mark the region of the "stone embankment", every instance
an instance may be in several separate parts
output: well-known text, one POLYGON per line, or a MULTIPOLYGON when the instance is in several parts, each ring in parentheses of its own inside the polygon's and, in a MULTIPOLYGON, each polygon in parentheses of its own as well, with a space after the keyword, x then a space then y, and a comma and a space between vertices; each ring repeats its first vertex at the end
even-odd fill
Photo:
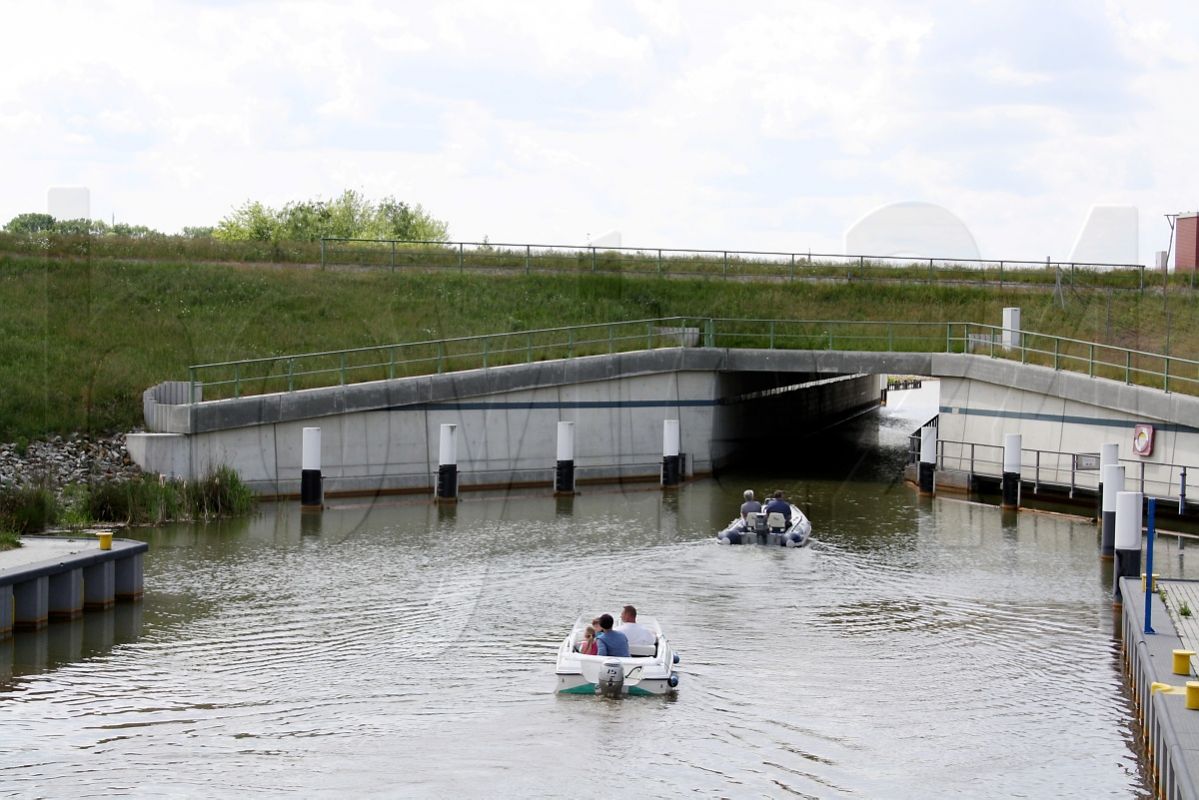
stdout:
POLYGON ((72 434, 66 437, 56 436, 26 444, 12 443, 0 444, 0 484, 15 485, 44 485, 58 493, 66 485, 92 482, 130 479, 141 474, 126 450, 124 433, 108 437, 97 437, 80 434, 72 434))

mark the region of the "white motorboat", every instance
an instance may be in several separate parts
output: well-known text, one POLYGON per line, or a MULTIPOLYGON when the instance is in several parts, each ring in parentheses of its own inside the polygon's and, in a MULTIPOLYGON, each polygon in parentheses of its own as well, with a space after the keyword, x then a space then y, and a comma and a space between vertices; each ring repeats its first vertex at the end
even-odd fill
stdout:
POLYGON ((743 520, 739 515, 723 530, 716 535, 720 544, 742 544, 755 543, 791 547, 803 547, 809 544, 812 527, 811 522, 796 505, 791 504, 791 521, 789 526, 781 513, 767 514, 763 512, 749 512, 743 520))
POLYGON ((679 675, 674 671, 680 657, 671 648, 655 618, 640 616, 637 621, 655 634, 655 643, 651 645, 630 645, 630 657, 622 657, 583 655, 578 652, 584 632, 593 617, 585 615, 578 618, 559 648, 556 666, 557 692, 568 694, 600 694, 608 696, 629 695, 662 695, 676 693, 679 675))

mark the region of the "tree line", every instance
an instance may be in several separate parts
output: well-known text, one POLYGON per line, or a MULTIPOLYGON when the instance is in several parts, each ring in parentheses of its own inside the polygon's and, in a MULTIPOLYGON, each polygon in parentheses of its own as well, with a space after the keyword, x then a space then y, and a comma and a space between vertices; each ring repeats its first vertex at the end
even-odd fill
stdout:
MULTIPOLYGON (((353 190, 346 190, 337 198, 330 200, 317 199, 289 202, 277 208, 255 201, 248 201, 237 207, 213 226, 184 227, 179 235, 185 238, 210 238, 228 241, 314 241, 328 237, 444 242, 448 240, 448 224, 436 219, 418 204, 409 204, 390 196, 374 201, 353 190)), ((63 220, 44 213, 22 213, 12 218, 2 229, 8 234, 23 235, 109 236, 141 239, 167 237, 163 232, 144 226, 85 219, 63 220)))

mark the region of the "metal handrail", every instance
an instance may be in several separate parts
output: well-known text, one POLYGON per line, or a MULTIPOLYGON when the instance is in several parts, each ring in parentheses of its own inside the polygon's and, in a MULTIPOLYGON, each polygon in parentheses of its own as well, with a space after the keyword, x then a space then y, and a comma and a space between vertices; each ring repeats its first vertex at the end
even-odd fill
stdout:
POLYGON ((823 253, 808 251, 770 251, 729 248, 715 249, 544 244, 538 243, 488 242, 379 239, 360 237, 321 237, 322 267, 330 265, 328 244, 341 242, 353 244, 386 245, 390 267, 395 265, 396 245, 410 252, 418 248, 427 248, 452 257, 457 267, 461 267, 467 247, 489 256, 518 258, 523 266, 535 255, 560 254, 590 256, 588 263, 595 264, 597 255, 612 254, 656 264, 658 273, 665 261, 679 257, 710 256, 713 263, 727 269, 729 262, 745 257, 771 260, 790 269, 800 263, 810 264, 819 259, 834 265, 863 267, 873 263, 889 263, 928 267, 975 265, 979 267, 995 266, 1001 271, 1005 268, 1112 270, 1145 270, 1144 264, 1128 263, 1008 259, 955 258, 925 258, 862 254, 823 253))
POLYGON ((595 354, 702 344, 706 347, 811 350, 976 353, 1028 363, 1046 361, 1058 370, 1067 369, 1098 378, 1118 373, 1127 384, 1137 380, 1167 391, 1181 390, 1199 394, 1199 372, 1199 361, 1035 332, 1023 332, 1018 343, 1006 348, 997 341, 1003 327, 976 323, 857 320, 785 320, 674 316, 608 323, 598 323, 246 359, 188 366, 192 398, 198 397, 195 388, 231 387, 234 398, 258 385, 256 393, 265 393, 271 385, 287 386, 285 390, 430 373, 595 354), (1143 362, 1160 358, 1162 370, 1149 369, 1143 362), (1042 339, 1052 342, 1052 349, 1028 346, 1042 339), (1123 357, 1123 363, 1101 359, 1106 352, 1123 357), (1074 354, 1085 349, 1086 357, 1074 354))
MULTIPOLYGON (((1100 481, 1099 469, 1078 469, 1076 456, 1081 453, 1034 448, 1021 448, 1021 476, 1023 480, 1032 479, 1034 493, 1038 492, 1042 483, 1068 484, 1055 479, 1068 472, 1071 498, 1076 488, 1096 488, 1100 481), (1025 472, 1025 467, 1031 467, 1031 474, 1025 472), (1089 481, 1080 476, 1094 476, 1089 481)), ((1127 481, 1135 481, 1136 490, 1145 495, 1147 485, 1168 488, 1166 492, 1156 496, 1183 501, 1190 495, 1188 476, 1197 474, 1195 465, 1121 458, 1118 462, 1136 468, 1127 471, 1127 481), (1150 477, 1147 470, 1152 470, 1158 475, 1150 477), (1166 478, 1159 477, 1164 470, 1166 478)), ((955 468, 946 465, 956 463, 957 470, 965 468, 968 473, 996 476, 1002 473, 1004 446, 1000 444, 980 443, 945 439, 937 439, 937 469, 955 468), (947 453, 947 449, 957 449, 957 454, 947 453)), ((909 450, 918 460, 919 448, 919 434, 910 436, 909 450)), ((1097 457, 1099 453, 1086 453, 1097 457)))

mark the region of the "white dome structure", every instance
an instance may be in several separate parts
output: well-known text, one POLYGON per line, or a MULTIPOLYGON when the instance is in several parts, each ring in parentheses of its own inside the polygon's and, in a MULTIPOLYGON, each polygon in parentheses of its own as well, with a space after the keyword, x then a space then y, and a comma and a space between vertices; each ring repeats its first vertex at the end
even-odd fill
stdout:
POLYGON ((845 252, 849 255, 912 257, 947 259, 980 259, 980 254, 975 239, 961 219, 943 207, 930 203, 909 201, 884 205, 868 213, 848 228, 845 234, 845 252))

